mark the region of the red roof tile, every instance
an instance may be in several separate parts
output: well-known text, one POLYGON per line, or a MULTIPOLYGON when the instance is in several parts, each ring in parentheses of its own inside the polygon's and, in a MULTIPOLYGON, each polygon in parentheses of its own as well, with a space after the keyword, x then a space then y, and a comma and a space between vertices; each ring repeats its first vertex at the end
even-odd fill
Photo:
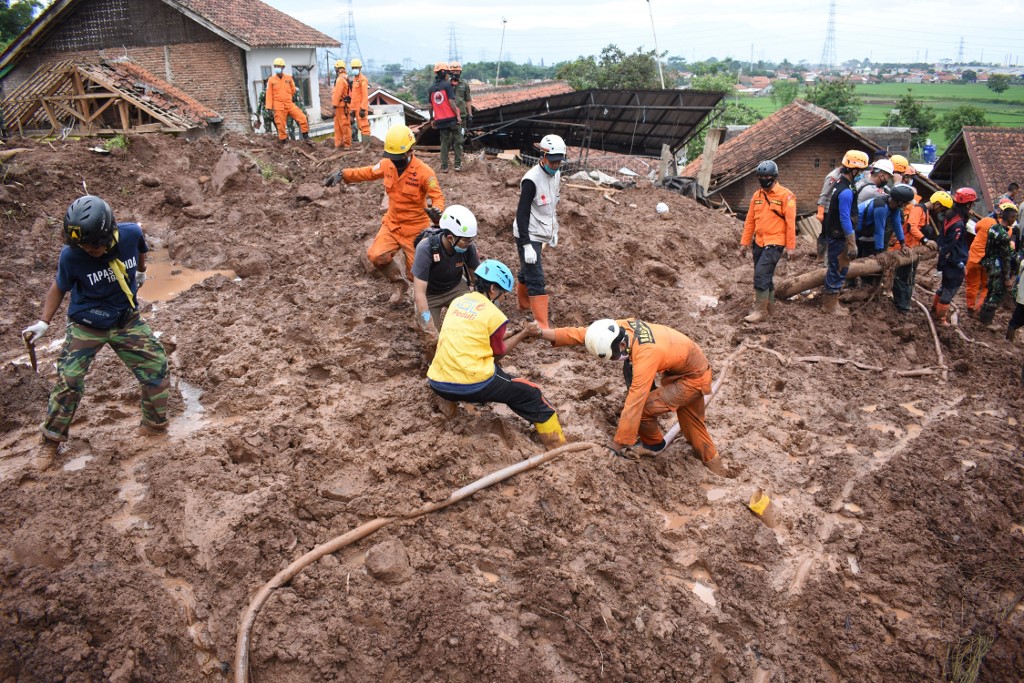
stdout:
POLYGON ((140 98, 145 102, 150 102, 163 110, 172 112, 183 119, 193 122, 196 126, 205 125, 207 120, 221 118, 217 112, 204 105, 180 89, 154 75, 140 66, 129 61, 118 61, 109 60, 101 62, 101 65, 117 76, 114 80, 117 85, 129 91, 143 89, 144 93, 140 98))
POLYGON ((1010 182, 1024 183, 1024 128, 964 127, 962 133, 967 146, 967 150, 981 185, 981 189, 988 207, 992 207, 996 199, 1005 193, 1010 182))
POLYGON ((170 5, 198 15, 226 33, 253 47, 340 47, 339 41, 258 0, 164 0, 170 5))
POLYGON ((472 102, 475 110, 489 109, 526 100, 574 92, 573 88, 564 81, 545 81, 538 83, 523 85, 473 88, 472 93, 472 102))

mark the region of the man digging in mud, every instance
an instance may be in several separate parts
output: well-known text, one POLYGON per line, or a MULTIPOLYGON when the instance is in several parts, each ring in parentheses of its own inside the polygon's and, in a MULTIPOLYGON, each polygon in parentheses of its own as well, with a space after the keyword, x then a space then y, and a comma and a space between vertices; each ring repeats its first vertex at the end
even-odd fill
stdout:
POLYGON ((164 349, 139 314, 137 292, 144 278, 146 243, 140 225, 133 223, 116 223, 110 206, 99 197, 87 195, 74 200, 64 216, 64 234, 67 245, 61 249, 55 282, 50 286, 44 301, 41 319, 21 333, 32 344, 45 334, 66 293, 71 291, 66 338, 58 363, 58 379, 49 396, 47 417, 41 428, 44 442, 54 445, 68 440, 69 427, 84 392, 84 379, 96 354, 107 343, 138 379, 142 388, 140 432, 144 434, 162 433, 167 429, 168 365, 164 349))
POLYGON ((536 322, 531 322, 522 330, 506 339, 507 318, 495 304, 501 296, 512 291, 514 281, 511 271, 498 260, 486 260, 475 271, 475 291, 463 295, 452 301, 440 332, 436 354, 427 372, 428 385, 441 398, 450 402, 503 403, 519 416, 533 423, 543 444, 551 449, 565 442, 556 411, 545 399, 539 387, 523 379, 510 376, 497 363, 526 337, 539 335, 540 328, 536 322))
POLYGON ((615 435, 608 447, 617 457, 636 443, 638 435, 643 448, 655 454, 667 446, 657 418, 673 411, 677 416, 681 432, 706 467, 718 476, 726 476, 727 469, 708 432, 705 423, 705 395, 711 394, 712 372, 709 362, 698 345, 684 334, 668 327, 632 319, 619 320, 601 319, 586 327, 569 327, 535 330, 536 334, 558 346, 585 345, 591 355, 604 360, 622 360, 628 392, 615 435), (654 383, 658 373, 662 373, 661 388, 654 383))
POLYGON ((340 182, 355 183, 382 179, 388 198, 388 207, 379 230, 367 253, 369 260, 393 286, 394 290, 388 302, 394 305, 401 303, 408 288, 406 277, 412 278, 412 270, 415 253, 415 238, 425 229, 439 220, 445 207, 445 200, 434 171, 425 163, 414 156, 411 151, 416 141, 411 129, 404 125, 395 125, 386 133, 384 145, 384 158, 373 166, 350 169, 341 169, 329 175, 322 181, 322 185, 332 187, 340 182), (404 252, 406 259, 405 277, 394 258, 400 250, 404 252), (426 206, 428 197, 433 206, 426 206))

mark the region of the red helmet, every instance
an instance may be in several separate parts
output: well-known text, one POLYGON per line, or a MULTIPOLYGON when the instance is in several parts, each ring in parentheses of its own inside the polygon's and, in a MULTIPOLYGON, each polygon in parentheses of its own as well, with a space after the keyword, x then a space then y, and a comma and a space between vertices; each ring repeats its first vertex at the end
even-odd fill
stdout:
POLYGON ((962 187, 955 191, 953 199, 955 203, 966 204, 977 201, 977 193, 973 188, 967 187, 962 187))

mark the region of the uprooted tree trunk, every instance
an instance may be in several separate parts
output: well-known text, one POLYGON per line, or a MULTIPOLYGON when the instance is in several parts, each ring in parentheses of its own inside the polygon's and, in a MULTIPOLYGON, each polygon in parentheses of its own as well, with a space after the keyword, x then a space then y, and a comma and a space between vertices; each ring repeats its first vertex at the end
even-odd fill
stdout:
MULTIPOLYGON (((870 275, 881 274, 890 262, 894 268, 907 265, 913 262, 926 262, 935 258, 935 252, 924 246, 919 246, 912 249, 910 256, 902 256, 897 252, 884 252, 873 257, 857 259, 850 263, 846 278, 851 279, 870 275)), ((826 269, 822 268, 783 281, 776 286, 775 294, 778 299, 786 299, 806 290, 815 288, 824 284, 826 269)))

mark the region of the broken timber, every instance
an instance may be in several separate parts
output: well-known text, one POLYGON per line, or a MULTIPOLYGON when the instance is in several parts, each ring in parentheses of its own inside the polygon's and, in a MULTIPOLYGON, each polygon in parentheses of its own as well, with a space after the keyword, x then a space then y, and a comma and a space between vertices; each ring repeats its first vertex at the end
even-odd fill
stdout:
MULTIPOLYGON (((851 262, 846 278, 851 279, 868 275, 883 273, 883 267, 877 257, 889 258, 894 259, 896 267, 907 265, 915 261, 919 262, 935 257, 935 252, 924 246, 912 248, 910 256, 902 256, 897 252, 886 252, 876 255, 876 258, 860 258, 851 262)), ((807 290, 820 286, 824 283, 826 269, 822 268, 783 281, 776 286, 775 293, 777 298, 786 299, 807 290)))

